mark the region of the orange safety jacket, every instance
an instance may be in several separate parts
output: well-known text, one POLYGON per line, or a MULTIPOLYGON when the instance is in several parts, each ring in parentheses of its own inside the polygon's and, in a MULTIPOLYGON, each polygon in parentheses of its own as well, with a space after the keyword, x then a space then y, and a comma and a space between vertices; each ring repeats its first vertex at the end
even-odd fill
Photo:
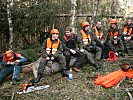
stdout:
POLYGON ((95 33, 96 37, 100 37, 101 40, 103 36, 103 32, 100 32, 100 35, 96 27, 94 27, 95 31, 95 33))
POLYGON ((115 33, 114 31, 114 35, 111 31, 110 34, 111 37, 118 36, 118 31, 116 31, 115 33))
POLYGON ((123 33, 125 33, 129 35, 130 37, 132 33, 132 28, 127 29, 129 28, 126 26, 123 28, 123 33))
POLYGON ((86 35, 86 34, 82 29, 81 32, 82 36, 82 40, 86 46, 87 45, 89 44, 88 40, 88 38, 91 43, 91 38, 90 34, 86 35))
POLYGON ((131 78, 133 78, 133 71, 129 71, 125 72, 121 70, 117 70, 119 71, 112 72, 105 76, 103 76, 99 74, 97 79, 95 79, 94 84, 103 86, 103 87, 107 88, 117 85, 120 81, 126 77, 131 78))
MULTIPOLYGON (((3 60, 6 62, 14 62, 16 60, 14 58, 10 60, 5 56, 4 55, 3 60)), ((16 57, 20 57, 21 55, 22 54, 15 53, 16 57)), ((13 54, 13 56, 14 56, 14 55, 13 54)))
POLYGON ((49 55, 50 51, 52 54, 55 54, 59 45, 60 40, 58 38, 58 42, 52 43, 52 40, 51 42, 50 38, 47 39, 47 44, 46 51, 49 55))

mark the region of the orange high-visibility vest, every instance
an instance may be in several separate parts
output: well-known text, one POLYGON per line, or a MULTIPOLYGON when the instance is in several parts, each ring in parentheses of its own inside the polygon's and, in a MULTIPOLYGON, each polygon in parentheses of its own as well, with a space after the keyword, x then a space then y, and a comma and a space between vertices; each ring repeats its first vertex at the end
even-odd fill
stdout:
POLYGON ((110 34, 111 37, 118 36, 118 31, 116 31, 115 33, 114 31, 114 35, 111 31, 110 34))
POLYGON ((95 31, 95 33, 96 37, 100 37, 101 40, 103 36, 103 32, 100 32, 100 35, 96 27, 94 27, 95 31))
POLYGON ((47 45, 46 52, 49 54, 52 49, 52 52, 50 53, 55 54, 59 45, 59 41, 60 41, 58 38, 58 42, 52 43, 52 41, 50 39, 49 37, 47 40, 47 45))
POLYGON ((90 42, 91 41, 91 37, 89 33, 87 36, 86 34, 82 29, 81 32, 82 36, 82 40, 86 46, 87 44, 88 46, 88 38, 90 42))
POLYGON ((130 37, 132 33, 132 28, 129 29, 129 31, 128 31, 128 27, 125 26, 123 30, 123 32, 128 34, 130 37))

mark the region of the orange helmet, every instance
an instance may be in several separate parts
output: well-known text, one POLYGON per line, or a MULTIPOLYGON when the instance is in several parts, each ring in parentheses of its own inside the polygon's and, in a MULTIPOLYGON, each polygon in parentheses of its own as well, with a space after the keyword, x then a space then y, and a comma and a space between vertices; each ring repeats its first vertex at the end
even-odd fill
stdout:
POLYGON ((56 29, 52 29, 50 32, 50 34, 57 33, 59 34, 59 31, 56 29))
POLYGON ((14 57, 12 51, 13 50, 9 50, 5 52, 5 55, 8 60, 10 60, 14 59, 14 57))
POLYGON ((83 22, 82 24, 82 28, 86 27, 84 26, 88 26, 91 25, 87 22, 83 22))
POLYGON ((115 19, 110 19, 110 24, 116 24, 117 22, 117 20, 115 19))

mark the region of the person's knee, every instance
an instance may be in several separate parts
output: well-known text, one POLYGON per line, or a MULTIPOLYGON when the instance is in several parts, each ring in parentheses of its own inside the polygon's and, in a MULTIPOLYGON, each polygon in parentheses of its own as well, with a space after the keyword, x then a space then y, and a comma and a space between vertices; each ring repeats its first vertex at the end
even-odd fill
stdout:
POLYGON ((99 46, 98 48, 97 46, 96 51, 102 51, 102 50, 99 46))
POLYGON ((70 56, 70 52, 68 51, 64 51, 64 56, 70 56))
POLYGON ((61 53, 58 57, 57 56, 58 60, 65 60, 65 56, 62 54, 61 53))

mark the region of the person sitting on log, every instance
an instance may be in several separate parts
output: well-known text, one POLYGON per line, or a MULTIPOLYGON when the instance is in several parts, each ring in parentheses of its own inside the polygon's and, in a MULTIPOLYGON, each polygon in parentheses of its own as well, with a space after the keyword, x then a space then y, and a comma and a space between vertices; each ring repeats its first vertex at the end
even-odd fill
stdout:
POLYGON ((100 63, 99 65, 100 62, 102 50, 100 47, 96 46, 96 43, 94 39, 94 34, 92 33, 92 29, 89 23, 87 22, 83 22, 82 25, 82 29, 78 35, 78 36, 83 43, 84 45, 85 53, 87 57, 87 58, 94 67, 98 70, 100 69, 100 63), (93 59, 92 54, 93 53, 96 55, 95 60, 93 59))
POLYGON ((108 42, 109 40, 109 44, 111 48, 111 50, 115 52, 117 56, 119 53, 119 55, 124 57, 125 55, 124 51, 124 47, 123 43, 121 39, 122 33, 122 31, 118 28, 117 21, 116 19, 110 19, 110 28, 108 29, 107 40, 108 42))
POLYGON ((122 38, 121 36, 124 46, 124 52, 128 54, 129 54, 129 43, 133 34, 133 27, 132 20, 130 17, 126 23, 122 25, 122 38))
POLYGON ((40 62, 39 65, 37 79, 36 77, 33 81, 34 83, 38 83, 42 77, 46 66, 49 61, 58 61, 61 66, 62 70, 61 69, 62 75, 63 76, 69 76, 65 73, 66 69, 66 63, 65 56, 63 54, 63 50, 62 43, 58 37, 59 37, 59 31, 56 29, 52 29, 50 32, 50 37, 45 40, 42 47, 42 57, 40 62))
POLYGON ((21 54, 15 53, 11 50, 7 50, 9 51, 6 51, 2 61, 2 65, 6 66, 4 67, 5 68, 1 70, 0 75, 0 82, 1 84, 6 77, 7 76, 12 73, 13 73, 12 80, 12 84, 15 85, 16 85, 17 82, 19 78, 19 74, 20 74, 22 67, 21 69, 21 65, 22 63, 27 61, 27 58, 23 57, 21 54))
POLYGON ((80 71, 79 68, 80 64, 84 61, 85 56, 83 47, 82 40, 81 42, 79 38, 78 40, 78 36, 72 32, 72 28, 71 27, 67 27, 65 31, 66 32, 64 36, 62 38, 64 53, 64 54, 66 58, 66 67, 68 71, 70 67, 69 65, 70 65, 71 58, 72 56, 77 57, 78 57, 73 65, 74 66, 71 66, 74 71, 79 72, 80 71))
POLYGON ((92 30, 95 35, 95 37, 96 45, 102 49, 102 52, 101 59, 104 59, 105 52, 104 41, 105 41, 103 36, 104 34, 103 35, 102 24, 100 20, 98 22, 97 20, 96 26, 92 29, 94 30, 92 30))

